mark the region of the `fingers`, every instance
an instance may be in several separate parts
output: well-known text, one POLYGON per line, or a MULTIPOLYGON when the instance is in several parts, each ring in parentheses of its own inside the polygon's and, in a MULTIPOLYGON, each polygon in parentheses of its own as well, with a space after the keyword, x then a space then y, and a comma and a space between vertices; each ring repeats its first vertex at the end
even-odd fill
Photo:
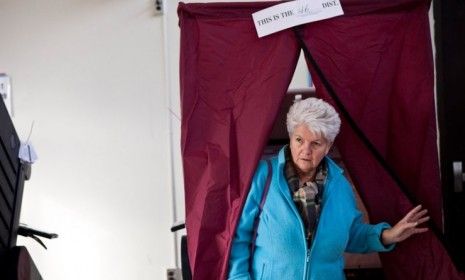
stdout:
POLYGON ((411 222, 413 221, 417 221, 427 214, 428 210, 427 209, 423 209, 412 216, 409 221, 411 222))
MULTIPOLYGON (((402 220, 402 221, 407 222, 416 222, 420 223, 424 222, 424 217, 428 212, 428 210, 426 209, 420 210, 422 209, 422 205, 418 205, 407 213, 402 220)), ((428 219, 427 218, 426 221, 430 218, 427 215, 428 219)))
POLYGON ((408 223, 404 223, 403 226, 404 231, 409 230, 416 228, 416 226, 420 223, 416 222, 406 222, 408 223))
POLYGON ((395 242, 400 242, 411 237, 413 235, 424 233, 428 231, 428 228, 418 228, 415 227, 407 229, 401 233, 396 237, 394 238, 398 241, 395 242))
POLYGON ((405 229, 407 229, 414 228, 423 223, 427 222, 430 218, 429 216, 425 216, 427 217, 423 217, 414 221, 406 222, 403 225, 405 229))
MULTIPOLYGON (((401 223, 395 226, 396 231, 398 235, 405 235, 409 236, 413 234, 413 233, 417 233, 417 232, 419 228, 417 228, 418 225, 425 222, 430 218, 428 217, 426 217, 422 219, 417 221, 418 222, 407 222, 401 223)), ((418 233, 423 232, 424 227, 423 229, 422 227, 421 229, 418 233)))
POLYGON ((394 242, 399 242, 404 240, 408 238, 413 235, 423 233, 429 230, 425 227, 419 228, 417 226, 426 222, 431 218, 427 216, 428 210, 426 209, 422 209, 422 205, 417 205, 404 216, 393 228, 394 234, 392 239, 397 241, 394 242))
POLYGON ((421 223, 419 222, 414 222, 412 223, 405 223, 403 229, 399 234, 399 235, 403 237, 401 238, 402 240, 407 238, 415 234, 422 233, 428 231, 428 228, 423 228, 416 227, 421 223))
POLYGON ((416 221, 417 224, 421 224, 429 220, 431 218, 428 216, 426 217, 421 218, 416 221))
POLYGON ((422 206, 420 205, 418 205, 407 213, 402 220, 409 221, 421 210, 422 206))
POLYGON ((428 228, 416 228, 414 232, 415 234, 427 232, 428 230, 428 228))

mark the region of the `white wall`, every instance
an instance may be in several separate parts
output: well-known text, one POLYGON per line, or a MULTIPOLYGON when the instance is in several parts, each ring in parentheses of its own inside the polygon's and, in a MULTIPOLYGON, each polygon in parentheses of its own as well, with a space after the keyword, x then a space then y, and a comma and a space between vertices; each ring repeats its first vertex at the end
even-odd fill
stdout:
MULTIPOLYGON (((26 183, 22 209, 21 221, 39 229, 59 233, 59 239, 44 240, 49 249, 45 250, 32 240, 19 237, 18 245, 26 245, 42 275, 46 280, 79 279, 165 279, 166 268, 176 266, 173 234, 168 231, 174 220, 181 220, 185 217, 181 158, 179 147, 180 130, 179 79, 179 33, 176 1, 165 0, 165 15, 156 17, 153 0, 126 1, 120 0, 46 0, 28 1, 0 0, 0 29, 1 33, 0 71, 10 75, 13 83, 14 123, 21 139, 26 139, 32 122, 36 122, 31 139, 40 158, 33 166, 31 180, 26 183)), ((304 63, 300 62, 291 87, 304 87, 307 83, 307 76, 304 63)))
POLYGON ((166 279, 166 268, 174 266, 173 236, 169 231, 172 221, 168 100, 165 87, 163 37, 163 18, 155 15, 154 0, 129 1, 117 0, 42 0, 32 1, 0 0, 0 32, 1 36, 0 71, 8 73, 13 78, 14 122, 20 138, 26 139, 32 121, 36 121, 31 139, 40 158, 33 166, 31 180, 26 183, 22 209, 21 222, 60 234, 56 240, 44 240, 49 249, 45 250, 29 239, 19 238, 18 243, 26 245, 43 277, 48 280, 79 279, 166 279))

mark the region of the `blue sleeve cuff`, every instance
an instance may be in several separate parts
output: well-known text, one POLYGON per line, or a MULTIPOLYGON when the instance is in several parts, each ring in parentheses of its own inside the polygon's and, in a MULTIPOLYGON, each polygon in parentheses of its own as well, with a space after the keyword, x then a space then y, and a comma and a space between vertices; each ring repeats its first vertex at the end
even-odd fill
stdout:
POLYGON ((384 245, 382 242, 381 235, 384 229, 389 229, 392 227, 387 223, 383 223, 385 222, 374 225, 374 232, 371 237, 369 242, 372 244, 376 251, 381 252, 387 252, 392 251, 395 247, 395 243, 388 245, 384 245))

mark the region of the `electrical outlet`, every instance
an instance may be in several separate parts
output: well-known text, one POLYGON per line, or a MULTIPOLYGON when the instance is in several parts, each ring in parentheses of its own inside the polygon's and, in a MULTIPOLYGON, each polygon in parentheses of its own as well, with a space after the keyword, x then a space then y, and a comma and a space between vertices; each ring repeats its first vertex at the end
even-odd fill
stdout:
POLYGON ((1 96, 10 115, 11 117, 12 115, 12 105, 11 86, 10 77, 4 73, 0 73, 0 96, 1 96))
POLYGON ((168 269, 167 272, 167 280, 182 280, 182 274, 181 269, 177 268, 172 268, 174 269, 168 269))
POLYGON ((163 0, 155 0, 155 14, 158 15, 162 15, 163 13, 164 8, 163 5, 163 0))

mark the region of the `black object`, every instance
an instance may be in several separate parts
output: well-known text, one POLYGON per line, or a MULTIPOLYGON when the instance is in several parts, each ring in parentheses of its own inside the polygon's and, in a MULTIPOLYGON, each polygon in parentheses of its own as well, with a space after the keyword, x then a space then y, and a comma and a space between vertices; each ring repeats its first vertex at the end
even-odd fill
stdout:
POLYGON ((385 279, 383 271, 381 268, 359 268, 355 269, 345 269, 344 272, 347 280, 383 280, 385 279))
POLYGON ((185 228, 185 223, 182 221, 179 222, 174 224, 171 228, 171 232, 174 232, 185 228))
POLYGON ((192 276, 190 266, 188 253, 187 246, 187 236, 185 235, 184 234, 181 238, 181 267, 183 280, 191 280, 192 278, 192 276))
POLYGON ((465 184, 463 176, 463 168, 457 172, 453 171, 454 162, 465 167, 465 93, 465 1, 433 1, 434 21, 434 33, 436 52, 436 90, 439 133, 441 172, 444 216, 444 226, 446 245, 451 256, 459 270, 465 271, 465 184))
POLYGON ((16 243, 17 233, 19 225, 19 218, 21 207, 24 183, 26 177, 30 176, 30 165, 27 163, 22 163, 18 158, 20 142, 8 113, 3 102, 0 102, 0 249, 6 249, 14 247, 16 243))
MULTIPOLYGON (((187 245, 187 236, 182 234, 181 239, 181 265, 182 279, 185 280, 191 280, 192 278, 192 274, 191 272, 189 259, 187 245)), ((171 227, 171 232, 174 232, 185 228, 185 223, 182 221, 175 224, 171 227)))
POLYGON ((156 0, 155 3, 156 10, 159 12, 161 12, 163 8, 163 4, 162 0, 156 0))
POLYGON ((43 279, 40 274, 31 257, 26 248, 22 246, 17 246, 19 247, 14 247, 8 250, 0 250, 0 279, 5 280, 41 280, 43 279))
POLYGON ((20 225, 18 229, 18 235, 21 235, 26 237, 30 237, 36 241, 43 247, 47 250, 47 248, 43 242, 38 237, 38 236, 50 239, 57 238, 59 234, 53 233, 49 233, 30 228, 28 226, 24 225, 20 225))
POLYGON ((33 238, 45 247, 43 243, 37 236, 49 238, 56 238, 57 234, 49 234, 19 225, 19 220, 23 194, 24 182, 30 178, 31 174, 31 167, 29 163, 21 161, 18 157, 20 147, 20 143, 19 139, 9 115, 3 102, 0 101, 0 280, 40 280, 42 279, 37 269, 25 247, 16 247, 16 243, 18 234, 22 234, 33 238))

